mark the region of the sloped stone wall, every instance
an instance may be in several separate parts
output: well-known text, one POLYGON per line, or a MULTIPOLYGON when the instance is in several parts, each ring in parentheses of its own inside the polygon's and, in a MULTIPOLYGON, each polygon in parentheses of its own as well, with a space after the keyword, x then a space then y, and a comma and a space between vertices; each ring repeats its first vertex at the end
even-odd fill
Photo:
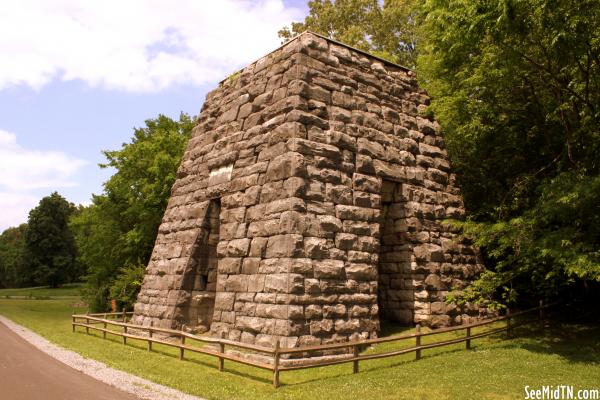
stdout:
POLYGON ((269 345, 279 338, 284 347, 377 336, 381 317, 408 323, 418 322, 438 326, 460 323, 479 314, 477 309, 445 305, 443 299, 451 288, 461 288, 481 270, 475 249, 440 222, 447 217, 461 218, 464 212, 441 136, 436 135, 437 125, 420 114, 429 101, 410 71, 307 32, 229 78, 207 97, 182 162, 135 310, 135 323, 177 327, 184 323, 192 295, 182 279, 195 265, 194 250, 212 200, 220 200, 217 277, 211 332, 234 340, 269 345))

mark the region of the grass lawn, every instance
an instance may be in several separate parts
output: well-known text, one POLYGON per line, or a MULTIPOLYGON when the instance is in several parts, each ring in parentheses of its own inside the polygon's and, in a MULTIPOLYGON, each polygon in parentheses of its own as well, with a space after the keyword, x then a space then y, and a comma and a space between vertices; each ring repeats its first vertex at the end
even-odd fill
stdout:
MULTIPOLYGON (((186 353, 187 362, 177 360, 177 350, 155 345, 155 352, 147 352, 145 342, 131 341, 125 347, 118 336, 103 340, 99 333, 87 335, 82 330, 71 334, 70 315, 76 301, 64 299, 40 300, 0 299, 0 314, 35 331, 53 342, 111 366, 207 399, 260 398, 289 399, 352 399, 356 398, 377 399, 384 398, 407 399, 524 399, 524 386, 539 388, 543 385, 572 385, 576 388, 600 388, 600 325, 555 324, 543 337, 520 327, 516 333, 524 336, 504 341, 501 336, 475 340, 471 351, 464 350, 464 343, 438 349, 425 350, 420 361, 413 361, 414 354, 360 363, 360 374, 352 375, 352 364, 281 373, 282 388, 273 389, 271 385, 271 373, 225 361, 226 372, 220 373, 216 370, 217 360, 211 357, 186 353)), ((399 344, 378 345, 377 351, 383 351, 399 344)), ((423 341, 441 340, 442 335, 436 336, 423 341)))
POLYGON ((66 284, 58 288, 52 288, 47 286, 24 288, 20 288, 0 289, 0 298, 21 298, 44 299, 57 298, 78 297, 82 294, 80 292, 83 284, 78 283, 66 284))

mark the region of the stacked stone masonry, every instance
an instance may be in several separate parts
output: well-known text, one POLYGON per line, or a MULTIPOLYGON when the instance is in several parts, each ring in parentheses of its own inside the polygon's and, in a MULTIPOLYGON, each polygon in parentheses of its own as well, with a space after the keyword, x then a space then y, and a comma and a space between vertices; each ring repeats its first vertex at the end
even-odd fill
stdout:
POLYGON ((436 123, 422 115, 429 99, 408 70, 311 33, 304 33, 221 83, 217 89, 208 94, 180 166, 135 309, 134 323, 172 328, 187 327, 242 342, 272 346, 277 339, 286 347, 377 337, 381 318, 408 324, 419 323, 435 327, 463 323, 480 316, 477 307, 449 305, 443 301, 451 289, 462 288, 482 270, 475 248, 442 220, 464 216, 463 204, 436 123))

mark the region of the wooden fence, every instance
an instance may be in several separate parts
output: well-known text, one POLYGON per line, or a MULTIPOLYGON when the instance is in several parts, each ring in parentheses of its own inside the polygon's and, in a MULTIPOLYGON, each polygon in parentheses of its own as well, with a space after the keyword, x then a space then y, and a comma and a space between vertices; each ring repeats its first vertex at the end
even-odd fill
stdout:
POLYGON ((147 326, 128 324, 126 318, 134 313, 131 312, 93 314, 72 314, 72 331, 76 332, 76 327, 83 327, 89 335, 90 330, 101 331, 104 339, 109 334, 122 337, 123 343, 127 344, 127 339, 135 339, 147 342, 148 351, 152 351, 152 345, 155 343, 179 349, 179 359, 184 360, 185 350, 214 357, 219 359, 218 370, 223 372, 225 360, 231 361, 267 370, 273 372, 273 384, 275 388, 279 387, 280 372, 348 363, 353 363, 353 373, 359 373, 359 362, 396 356, 414 352, 417 360, 421 358, 423 350, 465 342, 466 349, 470 349, 472 340, 504 332, 510 337, 517 326, 538 322, 543 330, 544 310, 551 306, 541 303, 538 307, 514 313, 469 324, 421 332, 418 324, 415 333, 411 334, 321 345, 292 348, 281 348, 278 340, 274 348, 247 344, 222 338, 193 335, 184 331, 147 326), (348 349, 348 357, 310 360, 311 363, 282 365, 282 356, 301 353, 303 357, 308 357, 316 352, 322 353, 343 350, 348 349), (403 341, 414 340, 414 346, 386 352, 361 355, 359 349, 378 344, 403 341), (465 331, 465 335, 461 337, 424 344, 420 343, 423 337, 458 331, 465 331), (244 350, 251 353, 266 355, 268 360, 265 362, 226 352, 226 346, 244 350), (472 334, 472 329, 493 324, 501 321, 507 321, 504 326, 472 334), (521 321, 517 325, 514 318, 537 313, 537 318, 521 321), (213 346, 197 347, 190 345, 190 340, 213 346), (116 327, 121 331, 109 329, 109 327, 116 327), (165 335, 176 339, 166 340, 165 335), (137 334, 145 331, 145 335, 137 334))

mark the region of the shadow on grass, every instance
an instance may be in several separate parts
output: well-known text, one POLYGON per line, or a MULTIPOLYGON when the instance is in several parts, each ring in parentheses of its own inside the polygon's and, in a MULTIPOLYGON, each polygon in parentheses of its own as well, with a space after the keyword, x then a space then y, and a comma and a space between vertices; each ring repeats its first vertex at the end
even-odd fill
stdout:
MULTIPOLYGON (((387 359, 369 360, 361 361, 360 366, 360 373, 368 373, 391 369, 412 364, 421 361, 414 358, 414 354, 410 353, 407 355, 396 356, 402 359, 395 359, 391 356, 386 362, 381 360, 385 360, 387 359), (374 362, 385 362, 384 365, 368 365, 368 363, 372 363, 374 362), (406 359, 409 357, 413 357, 412 359, 406 359)), ((289 386, 291 387, 339 377, 353 375, 352 368, 352 363, 348 362, 347 364, 341 364, 347 366, 348 368, 347 372, 340 371, 329 376, 325 376, 319 375, 292 383, 282 383, 281 386, 289 386)), ((434 359, 438 357, 465 351, 464 349, 453 349, 433 353, 435 354, 424 354, 421 356, 421 360, 428 359, 434 359)), ((326 366, 321 367, 322 368, 331 368, 326 366)), ((475 345, 472 349, 476 349, 475 345)))
POLYGON ((272 384, 272 380, 267 378, 261 377, 256 375, 241 371, 233 369, 228 369, 226 364, 225 366, 224 373, 228 373, 241 377, 253 380, 253 381, 262 383, 271 384, 272 384))
MULTIPOLYGON (((546 322, 543 332, 536 320, 527 325, 521 325, 513 329, 512 340, 507 340, 506 333, 500 333, 488 336, 486 343, 478 344, 475 338, 472 349, 491 347, 503 349, 521 349, 532 352, 558 355, 574 363, 595 363, 600 362, 600 324, 578 324, 568 321, 554 319, 546 322)), ((347 371, 333 368, 324 373, 308 375, 297 374, 289 381, 284 377, 289 373, 282 373, 281 387, 293 387, 310 383, 352 375, 351 362, 341 365, 348 366, 347 371)), ((418 361, 414 359, 415 353, 410 353, 406 355, 391 358, 386 363, 382 360, 362 361, 360 365, 361 372, 373 372, 405 366, 418 361)), ((252 371, 246 371, 239 369, 237 364, 227 369, 227 364, 232 363, 226 361, 224 372, 260 383, 271 384, 270 379, 252 371)), ((382 323, 381 337, 409 334, 415 328, 389 323, 382 323)), ((464 347, 460 347, 423 350, 422 359, 436 358, 460 352, 465 352, 464 347)), ((192 352, 192 356, 185 357, 185 361, 216 370, 218 365, 218 359, 210 360, 204 360, 202 354, 192 352)), ((179 358, 175 348, 170 352, 160 349, 160 345, 155 344, 152 352, 172 358, 179 358)), ((147 351, 147 346, 140 340, 126 343, 137 349, 147 351)), ((106 339, 116 343, 122 343, 122 339, 110 334, 106 339)), ((103 335, 90 332, 90 336, 101 339, 103 335)), ((411 339, 407 339, 407 347, 414 345, 411 339)), ((372 346, 365 352, 370 353, 375 350, 372 346)), ((392 350, 384 347, 380 349, 382 352, 392 350)), ((323 366, 316 369, 332 368, 323 366)), ((461 337, 460 333, 455 337, 461 337)))
POLYGON ((386 337, 395 335, 408 334, 414 331, 414 326, 404 325, 390 321, 385 320, 381 320, 380 327, 380 337, 386 337))
MULTIPOLYGON (((181 362, 189 362, 204 367, 218 370, 218 358, 204 355, 190 350, 186 350, 187 354, 181 362), (210 357, 210 359, 204 360, 199 357, 210 357), (192 356, 188 356, 191 352, 192 356)), ((109 334, 103 340, 102 333, 91 330, 89 334, 84 331, 77 330, 76 333, 92 338, 97 339, 101 342, 106 341, 119 345, 124 345, 121 337, 109 334)), ((249 379, 262 383, 273 383, 270 379, 234 369, 227 369, 228 360, 225 360, 225 368, 223 372, 249 379)), ((164 345, 154 343, 151 353, 175 359, 179 359, 178 349, 167 347, 169 350, 164 349, 164 345)), ((149 352, 147 346, 143 340, 137 339, 128 339, 126 346, 142 351, 149 352)))
MULTIPOLYGON (((559 355, 571 362, 586 363, 595 363, 600 362, 600 324, 575 324, 558 320, 546 321, 543 332, 535 319, 528 319, 529 323, 514 328, 509 339, 505 333, 498 333, 486 337, 487 343, 476 344, 479 339, 474 339, 471 349, 475 350, 489 348, 514 349, 522 349, 534 352, 559 355)), ((374 372, 408 365, 420 361, 406 357, 415 357, 414 353, 410 353, 391 360, 383 365, 369 365, 363 361, 360 365, 361 372, 374 372)), ((442 348, 422 351, 421 359, 433 359, 443 356, 468 351, 463 348, 442 348)), ((411 328, 390 323, 382 324, 382 336, 408 334, 411 328)), ((341 372, 332 376, 325 377, 319 376, 287 384, 285 386, 295 386, 323 380, 352 374, 351 369, 347 373, 341 372)), ((415 345, 409 341, 410 345, 415 345)))
POLYGON ((514 342, 507 342, 501 347, 510 348, 520 348, 532 352, 557 355, 573 363, 596 363, 600 362, 600 324, 576 324, 557 320, 546 323, 544 331, 530 327, 520 327, 517 331, 517 337, 529 338, 534 340, 514 342))

